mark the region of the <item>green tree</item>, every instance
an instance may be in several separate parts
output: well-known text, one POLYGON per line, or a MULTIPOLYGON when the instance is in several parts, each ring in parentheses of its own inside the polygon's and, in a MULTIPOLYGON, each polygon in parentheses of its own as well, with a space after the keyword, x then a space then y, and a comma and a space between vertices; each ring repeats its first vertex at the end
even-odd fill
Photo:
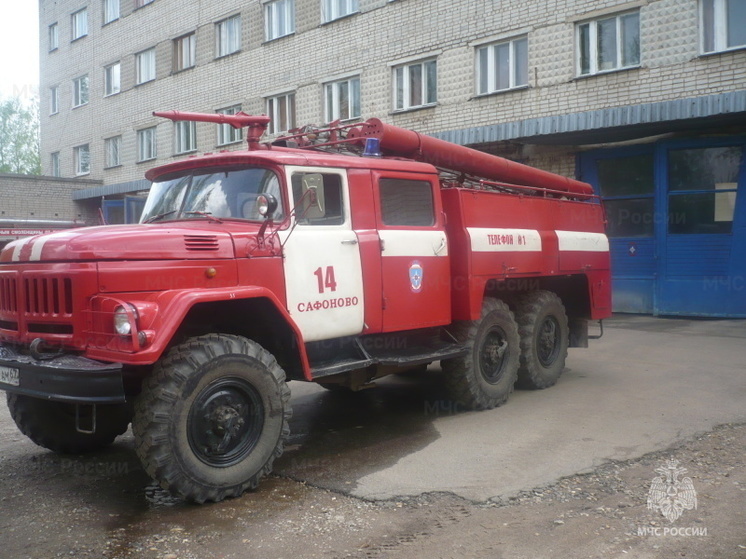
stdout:
POLYGON ((41 174, 39 134, 39 110, 38 99, 34 99, 30 106, 25 106, 16 96, 5 100, 0 100, 0 173, 33 174, 41 174))

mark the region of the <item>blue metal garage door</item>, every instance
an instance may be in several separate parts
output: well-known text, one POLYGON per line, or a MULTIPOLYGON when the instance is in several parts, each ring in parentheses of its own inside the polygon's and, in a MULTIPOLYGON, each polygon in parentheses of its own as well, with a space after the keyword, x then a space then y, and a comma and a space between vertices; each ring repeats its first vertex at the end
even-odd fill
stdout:
POLYGON ((664 142, 622 149, 588 152, 581 156, 581 173, 584 179, 592 183, 605 200, 612 256, 614 311, 663 315, 746 316, 746 196, 736 194, 746 181, 744 154, 746 143, 741 137, 722 140, 664 142))

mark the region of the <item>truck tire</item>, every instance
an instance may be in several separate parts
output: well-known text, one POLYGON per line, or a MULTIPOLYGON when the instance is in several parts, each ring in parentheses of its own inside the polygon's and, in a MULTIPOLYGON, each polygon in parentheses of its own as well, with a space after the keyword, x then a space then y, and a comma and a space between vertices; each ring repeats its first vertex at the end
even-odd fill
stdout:
MULTIPOLYGON (((22 395, 7 393, 7 403, 11 416, 21 432, 38 445, 58 453, 71 454, 90 452, 106 447, 127 430, 131 417, 130 408, 126 405, 101 405, 96 407, 96 431, 91 434, 81 433, 76 430, 75 417, 75 405, 53 401, 43 400, 22 395)), ((91 423, 84 416, 81 421, 86 428, 91 423)))
POLYGON ((569 342, 569 333, 568 320, 563 303, 557 295, 549 291, 535 291, 524 296, 516 303, 516 315, 519 328, 521 352, 517 386, 521 388, 536 389, 543 389, 555 384, 564 370, 569 342))
POLYGON ((146 381, 136 403, 133 424, 137 453, 147 473, 172 494, 185 500, 200 503, 238 496, 246 490, 257 486, 259 479, 270 472, 274 460, 282 454, 284 443, 289 434, 290 392, 285 381, 285 374, 272 355, 258 344, 240 336, 211 334, 194 338, 172 349, 155 367, 153 373, 146 381))
POLYGON ((492 298, 484 298, 480 320, 457 322, 450 332, 460 341, 469 347, 468 353, 462 357, 443 361, 442 366, 447 387, 455 400, 466 408, 478 410, 494 408, 506 402, 513 389, 516 379, 519 354, 519 339, 517 326, 512 313, 505 302, 492 298))

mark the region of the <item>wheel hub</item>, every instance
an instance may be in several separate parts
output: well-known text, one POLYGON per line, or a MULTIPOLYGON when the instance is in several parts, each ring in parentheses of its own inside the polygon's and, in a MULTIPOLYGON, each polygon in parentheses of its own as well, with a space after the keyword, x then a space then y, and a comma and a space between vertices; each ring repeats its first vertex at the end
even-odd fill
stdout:
POLYGON ((560 345, 560 329, 557 320, 551 316, 547 316, 541 324, 538 330, 537 345, 537 355, 540 362, 544 367, 548 367, 552 365, 559 355, 560 345))
POLYGON ((481 374, 487 382, 493 384, 497 383, 502 376, 504 360, 508 345, 504 332, 498 328, 493 328, 486 334, 482 344, 479 358, 481 374))
POLYGON ((197 457, 208 465, 225 467, 238 463, 250 453, 261 435, 264 421, 263 405, 259 395, 252 385, 242 379, 221 379, 204 388, 194 401, 189 412, 188 427, 189 444, 197 457))

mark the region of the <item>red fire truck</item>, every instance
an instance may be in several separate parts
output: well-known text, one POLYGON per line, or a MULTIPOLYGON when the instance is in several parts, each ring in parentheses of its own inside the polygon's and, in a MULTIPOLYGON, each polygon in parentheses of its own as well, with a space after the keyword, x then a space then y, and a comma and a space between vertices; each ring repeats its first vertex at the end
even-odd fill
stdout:
POLYGON ((455 403, 469 409, 489 409, 504 403, 516 385, 542 389, 555 383, 564 368, 568 347, 588 346, 588 322, 610 316, 609 252, 602 206, 589 185, 374 120, 351 125, 307 128, 271 142, 260 142, 269 120, 264 116, 181 113, 155 113, 173 120, 205 121, 246 129, 249 150, 206 154, 161 166, 146 173, 152 185, 140 224, 69 230, 15 241, 0 252, 0 387, 7 392, 9 409, 20 430, 39 445, 58 452, 75 453, 102 448, 132 425, 138 454, 147 472, 173 494, 195 502, 218 501, 254 487, 282 452, 291 413, 288 380, 312 381, 329 388, 359 390, 386 375, 439 362, 455 403))

